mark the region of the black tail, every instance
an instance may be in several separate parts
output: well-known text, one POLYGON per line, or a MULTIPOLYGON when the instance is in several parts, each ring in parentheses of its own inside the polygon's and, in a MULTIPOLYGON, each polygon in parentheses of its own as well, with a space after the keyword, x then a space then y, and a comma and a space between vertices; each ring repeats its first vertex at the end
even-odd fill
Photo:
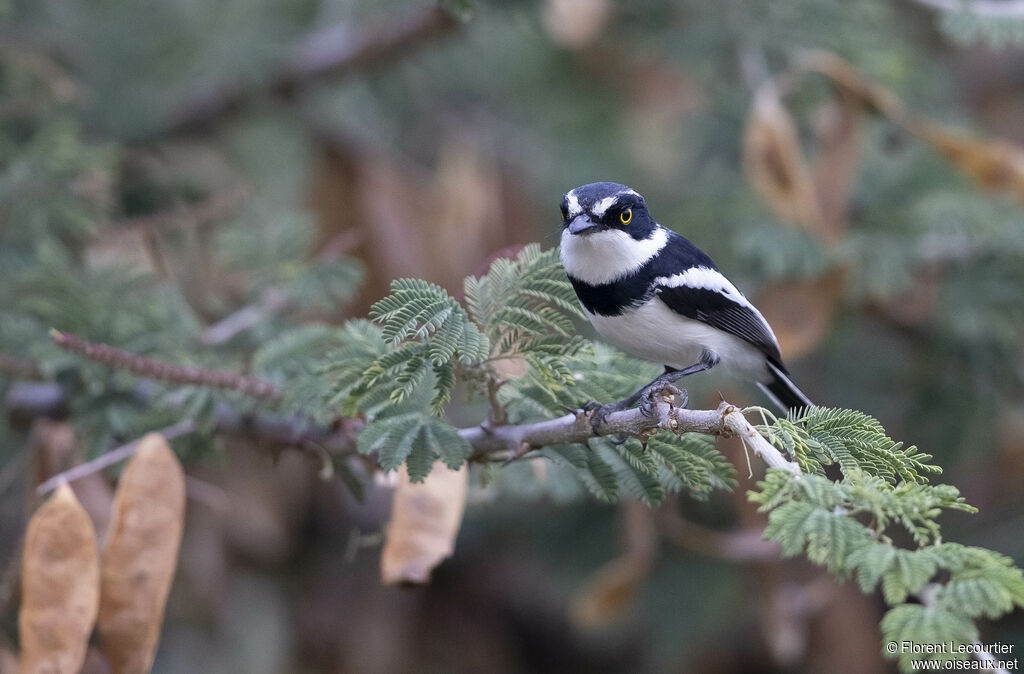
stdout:
POLYGON ((787 412, 792 409, 802 407, 813 407, 814 405, 807 397, 789 378, 784 368, 770 362, 768 366, 771 378, 768 382, 758 384, 761 389, 771 398, 773 402, 783 410, 787 412))

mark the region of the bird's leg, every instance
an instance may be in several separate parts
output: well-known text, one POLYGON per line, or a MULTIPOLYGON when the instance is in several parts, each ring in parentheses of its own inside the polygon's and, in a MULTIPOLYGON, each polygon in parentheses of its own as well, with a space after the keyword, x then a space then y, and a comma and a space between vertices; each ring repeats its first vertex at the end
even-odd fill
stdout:
POLYGON ((666 392, 682 396, 685 406, 686 392, 674 385, 675 382, 689 375, 709 369, 718 363, 718 357, 704 350, 699 361, 693 365, 680 370, 666 366, 664 373, 630 396, 618 402, 601 405, 593 401, 586 404, 583 409, 591 415, 591 422, 595 431, 605 420, 608 415, 614 412, 632 408, 639 402, 641 406, 642 413, 650 417, 653 413, 654 407, 651 398, 653 394, 666 392))

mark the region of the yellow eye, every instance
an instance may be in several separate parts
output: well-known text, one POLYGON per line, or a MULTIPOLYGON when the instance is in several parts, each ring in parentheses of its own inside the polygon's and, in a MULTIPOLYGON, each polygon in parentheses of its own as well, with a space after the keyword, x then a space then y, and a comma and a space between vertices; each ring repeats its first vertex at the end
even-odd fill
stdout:
POLYGON ((627 209, 622 211, 620 215, 620 222, 624 225, 628 224, 631 221, 632 213, 631 209, 627 209))

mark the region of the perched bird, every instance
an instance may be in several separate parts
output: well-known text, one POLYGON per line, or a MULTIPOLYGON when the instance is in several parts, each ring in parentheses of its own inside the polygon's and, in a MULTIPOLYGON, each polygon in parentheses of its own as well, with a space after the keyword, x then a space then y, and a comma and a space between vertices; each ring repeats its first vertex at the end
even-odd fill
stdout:
POLYGON ((560 259, 590 322, 602 337, 629 354, 665 365, 665 373, 627 399, 612 404, 587 406, 596 425, 610 412, 649 402, 650 394, 667 388, 683 377, 718 366, 738 377, 754 381, 783 410, 813 404, 789 379, 775 335, 763 316, 717 268, 709 257, 686 238, 658 224, 648 212, 644 198, 634 190, 618 183, 600 182, 579 186, 563 195, 560 259))

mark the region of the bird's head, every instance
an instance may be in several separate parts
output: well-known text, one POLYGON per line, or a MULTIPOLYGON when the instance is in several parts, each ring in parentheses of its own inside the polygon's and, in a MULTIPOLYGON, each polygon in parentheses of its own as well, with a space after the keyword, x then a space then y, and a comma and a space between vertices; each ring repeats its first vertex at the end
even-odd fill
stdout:
POLYGON ((654 221, 648 212, 644 198, 637 192, 622 184, 607 182, 599 182, 580 186, 566 193, 561 203, 562 219, 562 230, 560 242, 560 257, 569 278, 595 285, 605 284, 633 273, 653 257, 667 244, 669 233, 654 221))
POLYGON ((646 240, 657 227, 647 211, 645 200, 640 194, 625 185, 609 182, 597 182, 575 188, 564 195, 561 204, 563 236, 588 237, 605 232, 616 232, 623 233, 636 240, 646 240))

